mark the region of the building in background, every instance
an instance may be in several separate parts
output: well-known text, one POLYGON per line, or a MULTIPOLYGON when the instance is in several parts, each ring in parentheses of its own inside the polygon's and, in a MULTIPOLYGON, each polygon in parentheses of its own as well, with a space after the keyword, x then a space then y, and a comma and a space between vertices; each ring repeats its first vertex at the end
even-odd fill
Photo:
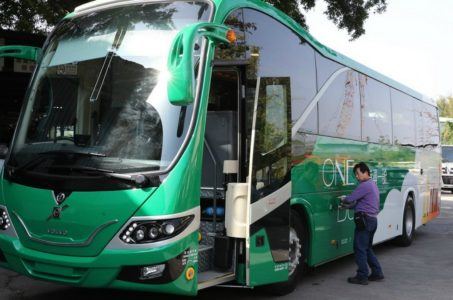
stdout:
MULTIPOLYGON (((35 62, 20 59, 8 58, 0 58, 0 144, 9 144, 13 134, 28 84, 35 67, 35 62)), ((0 30, 0 46, 7 45, 22 45, 38 47, 42 47, 45 37, 43 36, 11 31, 0 30)))

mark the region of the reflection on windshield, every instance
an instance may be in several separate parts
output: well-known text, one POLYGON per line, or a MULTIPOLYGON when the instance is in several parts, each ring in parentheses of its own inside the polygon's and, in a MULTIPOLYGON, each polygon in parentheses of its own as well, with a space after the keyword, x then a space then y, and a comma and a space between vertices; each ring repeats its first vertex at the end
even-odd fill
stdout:
POLYGON ((167 98, 166 65, 169 48, 174 37, 181 28, 193 22, 207 21, 211 8, 206 2, 183 2, 135 5, 97 12, 66 21, 57 28, 46 49, 31 90, 24 116, 13 147, 10 165, 18 169, 41 153, 52 152, 103 153, 106 157, 54 155, 47 156, 38 164, 30 168, 33 172, 51 173, 52 165, 73 165, 66 170, 76 170, 76 166, 111 170, 122 173, 161 169, 165 170, 175 157, 186 137, 193 111, 192 105, 183 108, 171 105, 167 98), (185 117, 181 125, 179 121, 183 113, 185 117))

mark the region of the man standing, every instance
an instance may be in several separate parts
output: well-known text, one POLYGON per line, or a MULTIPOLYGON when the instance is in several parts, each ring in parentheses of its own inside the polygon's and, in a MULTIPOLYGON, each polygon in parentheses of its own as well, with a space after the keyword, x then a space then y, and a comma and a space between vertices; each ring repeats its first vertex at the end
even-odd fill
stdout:
POLYGON ((354 218, 356 226, 354 234, 354 249, 355 261, 358 267, 356 276, 347 278, 349 283, 367 285, 369 281, 382 281, 384 277, 381 267, 372 249, 373 238, 377 228, 377 216, 379 212, 379 191, 376 184, 370 177, 370 170, 365 163, 361 162, 354 166, 353 170, 359 184, 352 194, 341 199, 341 206, 348 208, 354 208, 355 213, 354 218), (371 269, 371 274, 369 274, 368 264, 371 269))

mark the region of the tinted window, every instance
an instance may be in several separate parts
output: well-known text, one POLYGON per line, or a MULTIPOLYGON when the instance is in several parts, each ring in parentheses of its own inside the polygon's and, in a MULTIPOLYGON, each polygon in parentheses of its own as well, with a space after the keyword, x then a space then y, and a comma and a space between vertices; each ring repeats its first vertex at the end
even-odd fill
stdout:
POLYGON ((247 76, 248 82, 246 91, 249 109, 253 109, 253 102, 256 89, 256 78, 261 77, 268 78, 268 76, 277 78, 284 77, 288 78, 290 90, 289 94, 292 108, 290 112, 293 126, 299 121, 298 130, 310 133, 318 133, 317 106, 313 107, 308 115, 301 119, 303 114, 317 93, 315 52, 309 44, 290 30, 266 15, 247 9, 239 9, 230 14, 224 23, 235 29, 237 37, 237 43, 225 49, 217 48, 215 58, 219 60, 247 60, 250 64, 247 70, 247 76), (282 53, 281 45, 285 45, 285 52, 282 53))
MULTIPOLYGON (((306 64, 299 55, 304 41, 299 38, 290 30, 272 18, 262 13, 244 8, 244 16, 245 24, 251 24, 246 30, 247 56, 248 62, 246 70, 248 92, 246 94, 248 103, 254 103, 255 121, 254 129, 255 133, 253 157, 251 175, 251 203, 255 202, 272 193, 282 188, 290 180, 291 162, 291 102, 300 103, 303 98, 305 85, 301 73, 306 64)), ((289 201, 259 220, 260 225, 252 226, 252 230, 265 226, 273 259, 276 262, 287 262, 289 242, 288 237, 280 234, 282 230, 287 230, 289 222, 289 201)), ((255 264, 251 260, 251 265, 255 264)))
POLYGON ((318 86, 320 89, 326 82, 335 72, 345 66, 343 66, 335 62, 325 58, 318 53, 316 53, 317 80, 318 86))
POLYGON ((291 103, 300 103, 304 88, 303 81, 301 74, 305 64, 300 61, 299 55, 303 41, 287 28, 268 16, 253 10, 244 9, 245 30, 248 66, 247 67, 247 83, 249 90, 247 102, 254 103, 257 98, 256 131, 254 154, 254 167, 252 180, 257 182, 256 188, 260 190, 260 198, 280 187, 289 171, 290 159, 288 155, 290 148, 290 131, 291 103), (285 45, 285 54, 281 53, 281 45, 285 45))
POLYGON ((361 114, 359 85, 357 72, 347 69, 332 76, 325 82, 326 88, 325 92, 321 89, 322 96, 319 102, 319 133, 322 135, 360 140, 361 138, 361 131, 360 114, 361 114))
POLYGON ((417 146, 421 146, 424 147, 430 145, 435 145, 439 144, 439 130, 437 110, 435 107, 428 104, 420 101, 416 101, 416 107, 417 127, 416 132, 417 142, 417 146))
MULTIPOLYGON (((273 19, 261 13, 251 10, 244 10, 246 22, 244 26, 245 34, 247 45, 247 57, 250 63, 247 74, 248 79, 259 78, 287 78, 290 82, 290 88, 292 111, 291 115, 293 124, 298 121, 316 94, 316 73, 314 51, 305 41, 290 30, 273 19), (284 50, 282 53, 282 45, 284 45, 284 50)), ((309 115, 302 124, 301 130, 309 132, 317 132, 317 112, 315 106, 309 115)))
POLYGON ((287 112, 289 92, 288 89, 290 85, 288 78, 282 78, 279 80, 273 79, 269 82, 261 82, 260 87, 260 95, 264 95, 264 101, 265 109, 264 107, 265 119, 263 150, 267 153, 284 145, 288 142, 288 110, 287 112))
POLYGON ((440 144, 440 138, 439 121, 438 112, 436 108, 430 105, 426 104, 425 105, 426 108, 423 113, 424 123, 424 132, 426 139, 427 142, 428 140, 428 144, 435 145, 436 145, 440 144))
MULTIPOLYGON (((317 93, 316 82, 315 51, 306 43, 292 44, 293 49, 292 51, 294 56, 291 58, 294 60, 293 64, 296 68, 297 74, 295 74, 294 79, 299 81, 299 84, 295 85, 292 90, 292 118, 293 124, 296 123, 305 111, 317 93)), ((306 120, 302 124, 301 131, 317 133, 318 120, 317 105, 311 111, 306 120)))
POLYGON ((392 105, 393 121, 393 133, 394 143, 398 145, 416 145, 416 133, 415 106, 414 101, 415 99, 401 92, 392 89, 391 92, 392 105))
POLYGON ((390 94, 390 88, 387 86, 373 79, 363 75, 360 75, 360 84, 362 92, 362 103, 363 111, 362 109, 363 126, 362 139, 365 141, 379 143, 392 143, 391 111, 390 94))

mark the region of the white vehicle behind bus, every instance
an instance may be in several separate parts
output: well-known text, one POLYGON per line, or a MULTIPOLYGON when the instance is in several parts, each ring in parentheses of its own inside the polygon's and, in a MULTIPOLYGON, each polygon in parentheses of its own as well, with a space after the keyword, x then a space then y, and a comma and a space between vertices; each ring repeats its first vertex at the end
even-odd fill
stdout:
POLYGON ((453 192, 453 145, 449 145, 445 146, 442 146, 442 179, 441 186, 442 190, 448 190, 453 192))

